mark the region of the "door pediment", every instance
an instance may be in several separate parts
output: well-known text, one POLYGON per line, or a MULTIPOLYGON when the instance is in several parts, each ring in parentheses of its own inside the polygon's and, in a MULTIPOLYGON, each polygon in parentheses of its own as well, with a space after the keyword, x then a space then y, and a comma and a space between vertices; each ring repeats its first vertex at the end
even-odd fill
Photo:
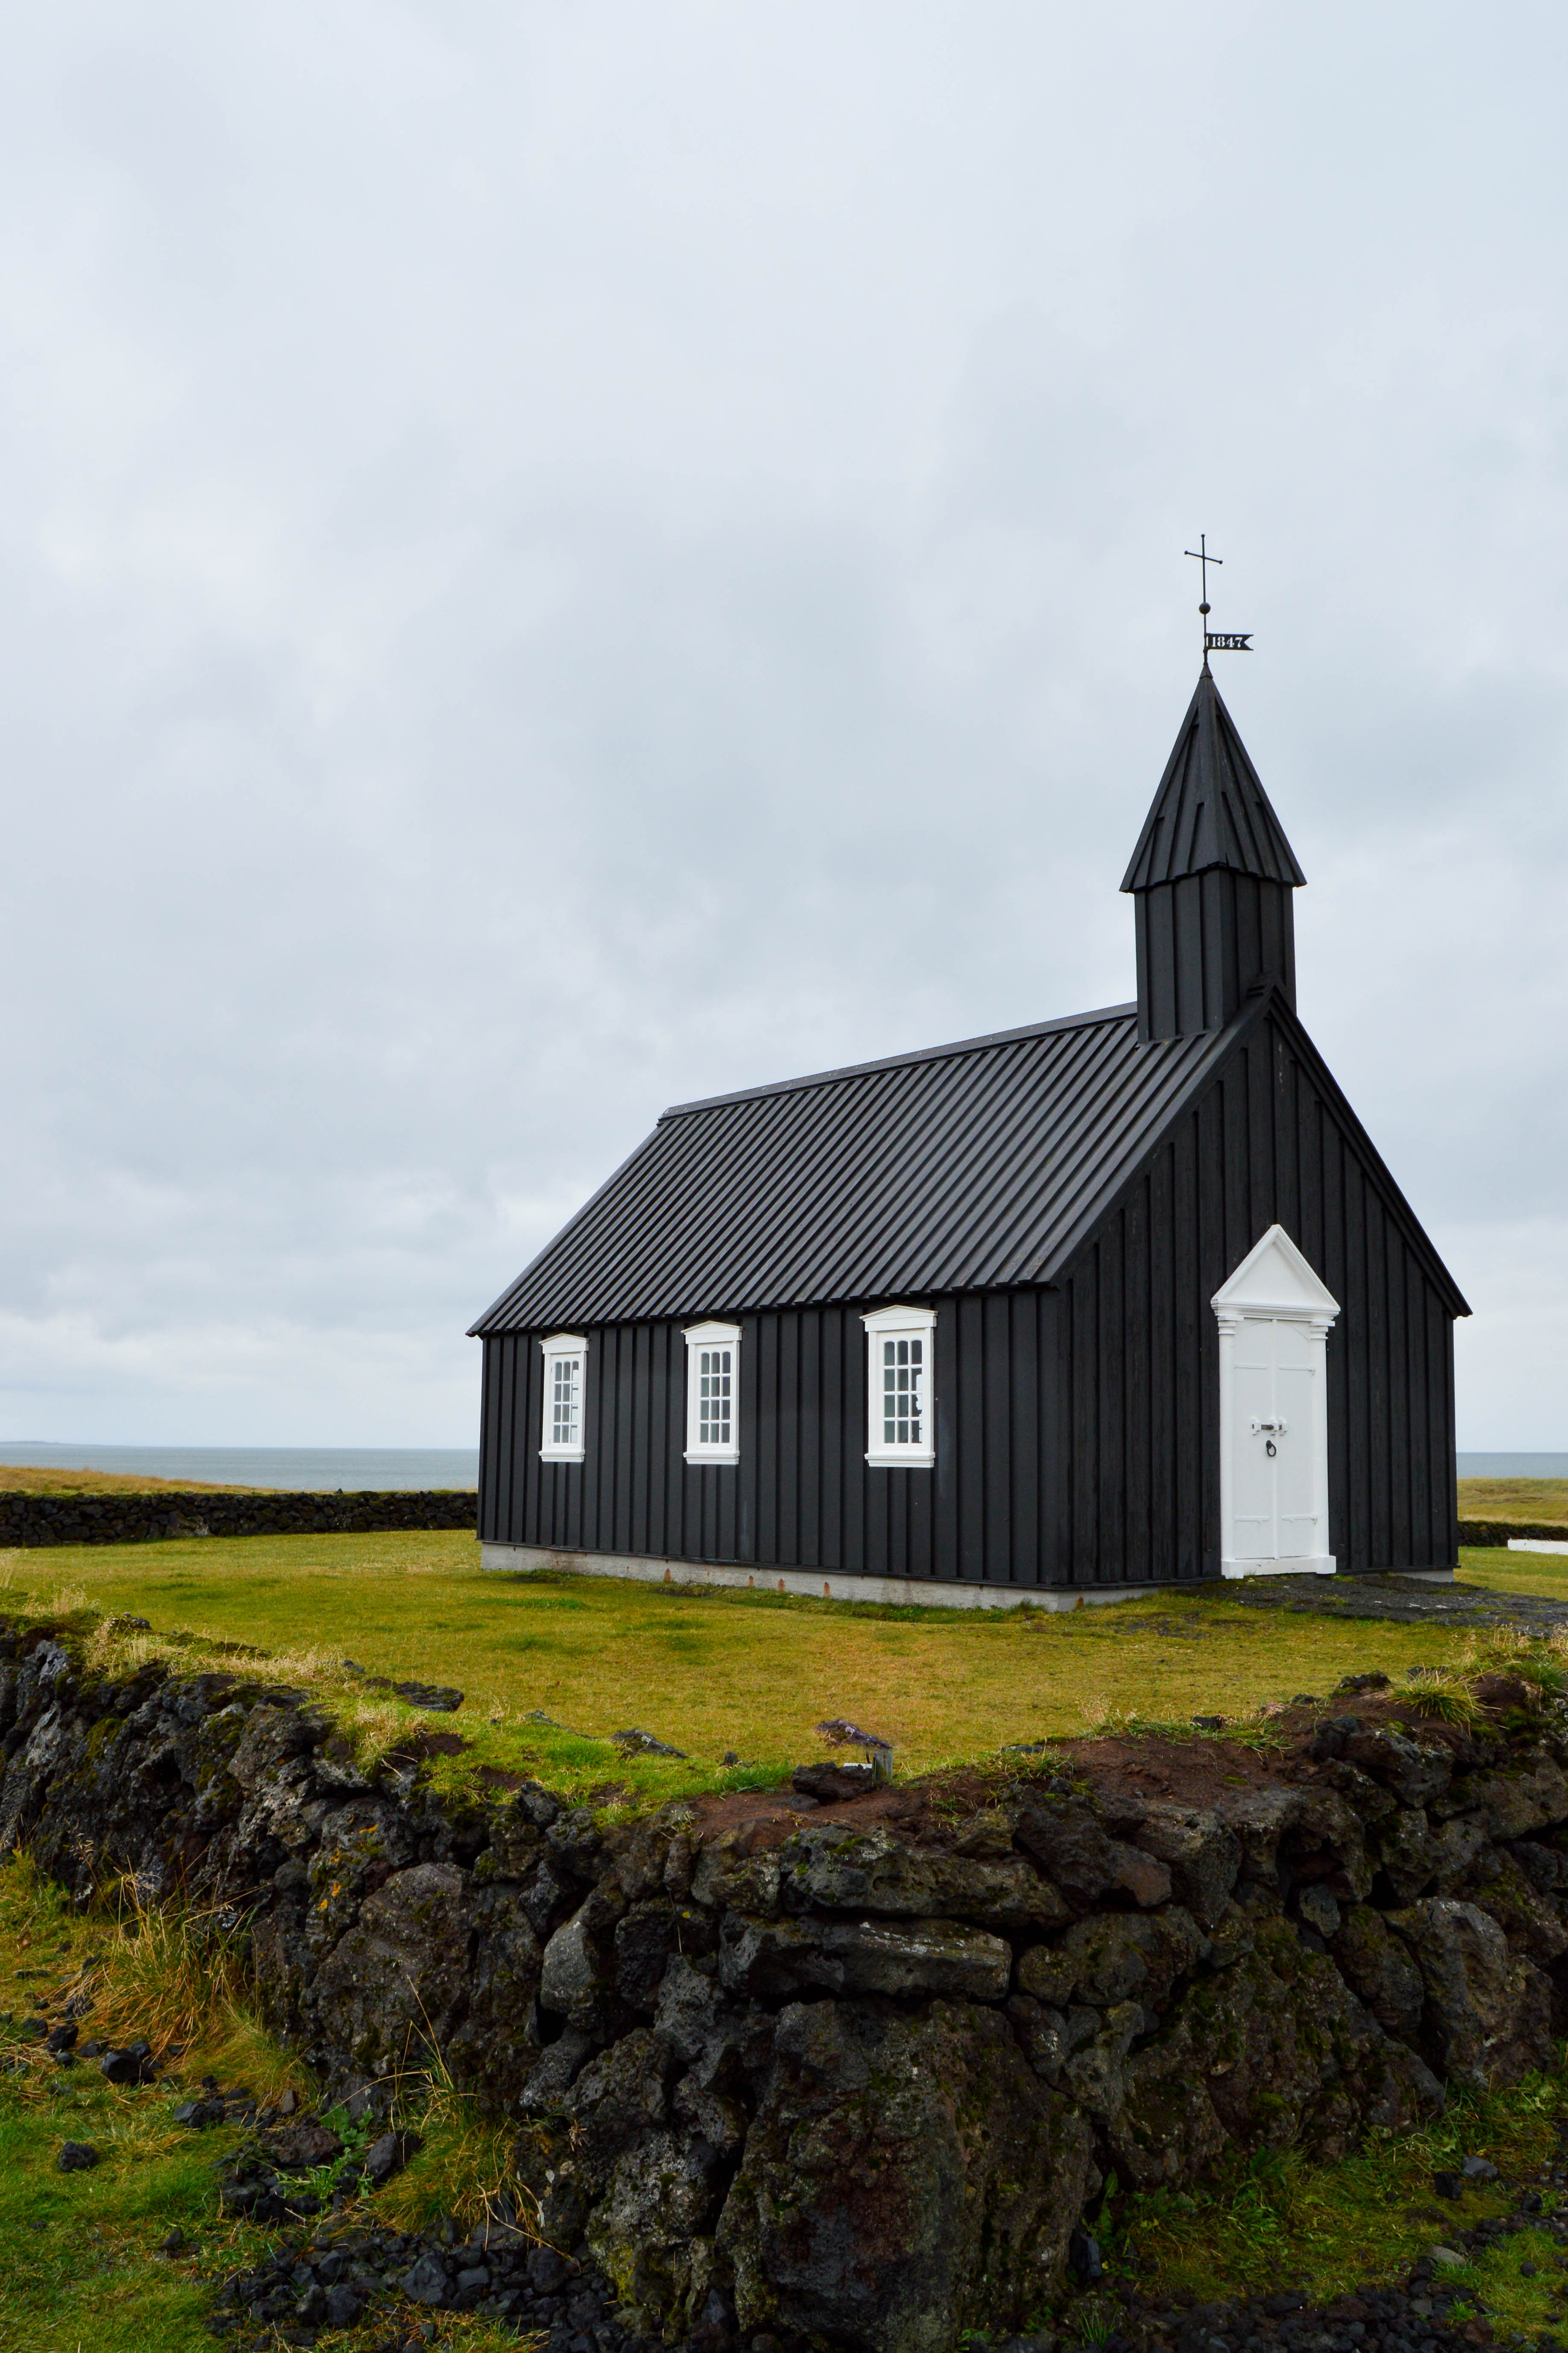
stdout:
POLYGON ((1262 1316, 1331 1322, 1341 1313, 1338 1303, 1283 1228, 1277 1223, 1269 1227, 1212 1298, 1214 1311, 1249 1318, 1262 1316))

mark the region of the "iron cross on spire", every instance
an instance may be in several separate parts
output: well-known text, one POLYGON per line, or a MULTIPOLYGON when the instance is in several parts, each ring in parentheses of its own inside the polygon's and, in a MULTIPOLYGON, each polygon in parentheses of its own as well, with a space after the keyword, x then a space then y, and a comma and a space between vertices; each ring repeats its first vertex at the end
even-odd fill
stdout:
POLYGON ((1208 556, 1206 551, 1206 534, 1200 533, 1200 551, 1184 551, 1188 557, 1199 561, 1202 567, 1202 601, 1198 609, 1204 620, 1204 668, 1207 670, 1209 653, 1213 650, 1252 650, 1250 644, 1251 632, 1211 632, 1207 627, 1207 619, 1211 609, 1207 595, 1206 572, 1209 562, 1222 566, 1223 559, 1208 556))

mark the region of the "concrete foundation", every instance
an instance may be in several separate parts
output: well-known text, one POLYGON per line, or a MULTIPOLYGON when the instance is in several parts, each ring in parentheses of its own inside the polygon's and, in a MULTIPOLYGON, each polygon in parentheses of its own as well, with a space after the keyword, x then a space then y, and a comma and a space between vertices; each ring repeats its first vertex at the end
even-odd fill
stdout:
POLYGON ((758 1568, 488 1543, 481 1546, 481 1568, 491 1571, 536 1571, 630 1578, 658 1583, 773 1590, 829 1599, 892 1605, 969 1609, 1014 1609, 1026 1605, 1037 1609, 1059 1611, 1135 1599, 1174 1589, 1172 1584, 1127 1583, 1084 1588, 1003 1587, 772 1568, 758 1568))

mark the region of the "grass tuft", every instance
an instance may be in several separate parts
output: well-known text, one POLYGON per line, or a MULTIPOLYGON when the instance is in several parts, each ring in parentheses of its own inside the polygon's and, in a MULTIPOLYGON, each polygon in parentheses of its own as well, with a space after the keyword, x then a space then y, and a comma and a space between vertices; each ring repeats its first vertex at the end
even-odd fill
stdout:
POLYGON ((1458 1725, 1471 1725, 1479 1720, 1484 1710, 1464 1676, 1452 1670, 1438 1668, 1419 1668, 1412 1671, 1400 1702, 1422 1717, 1458 1725))
POLYGON ((447 2214, 469 2229, 500 2214, 503 2198, 525 2232, 531 2232, 534 2204, 517 2179, 514 2160, 518 2127, 486 2117, 472 2096, 457 2087, 437 2053, 422 2077, 409 2080, 400 2091, 396 2113, 400 2126, 418 2132, 421 2148, 377 2197, 376 2214, 405 2232, 425 2230, 447 2214))

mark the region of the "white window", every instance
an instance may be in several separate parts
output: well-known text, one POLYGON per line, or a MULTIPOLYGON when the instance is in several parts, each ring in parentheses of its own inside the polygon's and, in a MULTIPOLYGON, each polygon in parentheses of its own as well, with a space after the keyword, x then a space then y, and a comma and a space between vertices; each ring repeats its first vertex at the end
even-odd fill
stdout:
POLYGON ((935 1460, 932 1387, 935 1311, 913 1306, 892 1306, 863 1316, 868 1336, 868 1463, 882 1466, 931 1467, 935 1460))
POLYGON ((587 1339, 572 1334, 557 1334, 541 1342, 544 1366, 541 1457, 546 1460, 578 1461, 584 1461, 584 1394, 587 1339))
POLYGON ((740 1326, 713 1322, 691 1327, 685 1332, 688 1357, 686 1461, 690 1463, 737 1463, 739 1460, 739 1356, 742 1334, 740 1326))

